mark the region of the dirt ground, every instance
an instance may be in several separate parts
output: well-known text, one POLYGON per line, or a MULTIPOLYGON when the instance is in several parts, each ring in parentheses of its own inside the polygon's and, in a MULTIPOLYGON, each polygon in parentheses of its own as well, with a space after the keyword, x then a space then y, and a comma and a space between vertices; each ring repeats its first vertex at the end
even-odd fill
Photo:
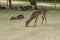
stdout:
POLYGON ((34 19, 29 25, 29 27, 25 27, 25 21, 29 18, 32 13, 33 9, 32 11, 20 11, 8 9, 3 9, 5 10, 1 9, 3 10, 0 9, 0 40, 60 40, 60 11, 59 10, 55 11, 57 10, 53 10, 49 11, 48 9, 47 18, 47 25, 44 25, 44 23, 41 27, 40 25, 41 21, 41 16, 38 17, 38 27, 33 27, 33 25, 34 19), (20 14, 23 14, 25 18, 20 20, 8 20, 13 16, 15 17, 20 14))

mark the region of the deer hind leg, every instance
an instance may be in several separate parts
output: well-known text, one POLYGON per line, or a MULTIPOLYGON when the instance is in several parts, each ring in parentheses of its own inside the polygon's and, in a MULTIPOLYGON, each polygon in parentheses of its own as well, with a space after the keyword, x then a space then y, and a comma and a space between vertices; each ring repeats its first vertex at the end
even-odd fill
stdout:
POLYGON ((44 12, 43 17, 44 17, 45 25, 47 24, 46 16, 46 12, 44 12))
POLYGON ((44 20, 44 16, 42 16, 42 20, 41 25, 42 25, 44 20))
POLYGON ((42 20, 41 25, 42 25, 44 21, 46 26, 47 23, 46 16, 42 16, 42 20))
POLYGON ((46 17, 46 12, 43 12, 42 17, 42 21, 41 23, 42 25, 44 20, 46 26, 47 22, 46 17))

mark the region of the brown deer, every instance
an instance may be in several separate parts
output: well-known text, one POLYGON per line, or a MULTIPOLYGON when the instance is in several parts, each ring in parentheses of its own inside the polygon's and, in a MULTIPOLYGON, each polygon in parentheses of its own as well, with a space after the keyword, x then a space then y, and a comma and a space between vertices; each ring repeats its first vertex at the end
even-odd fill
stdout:
POLYGON ((36 9, 32 14, 30 18, 25 22, 27 24, 25 26, 27 27, 30 22, 34 19, 35 19, 34 26, 37 26, 37 20, 39 15, 43 16, 42 17, 42 22, 41 23, 42 25, 44 20, 45 20, 45 24, 47 24, 46 17, 47 9, 43 8, 39 8, 41 9, 36 9))

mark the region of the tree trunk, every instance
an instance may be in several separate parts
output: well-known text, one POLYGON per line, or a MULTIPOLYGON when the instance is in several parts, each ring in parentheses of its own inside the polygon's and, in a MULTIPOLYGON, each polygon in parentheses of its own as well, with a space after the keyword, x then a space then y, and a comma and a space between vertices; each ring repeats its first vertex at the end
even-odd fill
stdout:
POLYGON ((7 1, 7 7, 8 5, 8 0, 7 1))
POLYGON ((34 0, 34 9, 37 9, 37 2, 38 1, 34 0))
POLYGON ((31 5, 35 6, 34 7, 34 9, 37 9, 37 1, 35 0, 29 0, 31 5))
POLYGON ((33 5, 34 5, 34 4, 33 0, 29 0, 30 4, 33 5))
POLYGON ((55 1, 55 9, 56 7, 56 0, 55 1))
POLYGON ((9 6, 12 10, 12 7, 11 0, 9 0, 9 6))
POLYGON ((1 7, 1 2, 0 4, 0 9, 1 7))

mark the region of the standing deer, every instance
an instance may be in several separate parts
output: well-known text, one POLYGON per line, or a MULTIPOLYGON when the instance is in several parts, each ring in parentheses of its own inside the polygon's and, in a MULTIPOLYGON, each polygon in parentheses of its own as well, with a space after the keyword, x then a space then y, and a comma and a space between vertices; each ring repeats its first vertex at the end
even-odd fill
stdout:
POLYGON ((34 26, 37 26, 37 20, 39 15, 43 16, 42 17, 42 22, 41 23, 42 25, 44 20, 45 20, 45 24, 47 24, 46 17, 47 9, 43 8, 39 8, 41 9, 36 9, 32 14, 29 19, 25 22, 27 24, 25 26, 27 27, 30 22, 34 19, 35 19, 34 26))

